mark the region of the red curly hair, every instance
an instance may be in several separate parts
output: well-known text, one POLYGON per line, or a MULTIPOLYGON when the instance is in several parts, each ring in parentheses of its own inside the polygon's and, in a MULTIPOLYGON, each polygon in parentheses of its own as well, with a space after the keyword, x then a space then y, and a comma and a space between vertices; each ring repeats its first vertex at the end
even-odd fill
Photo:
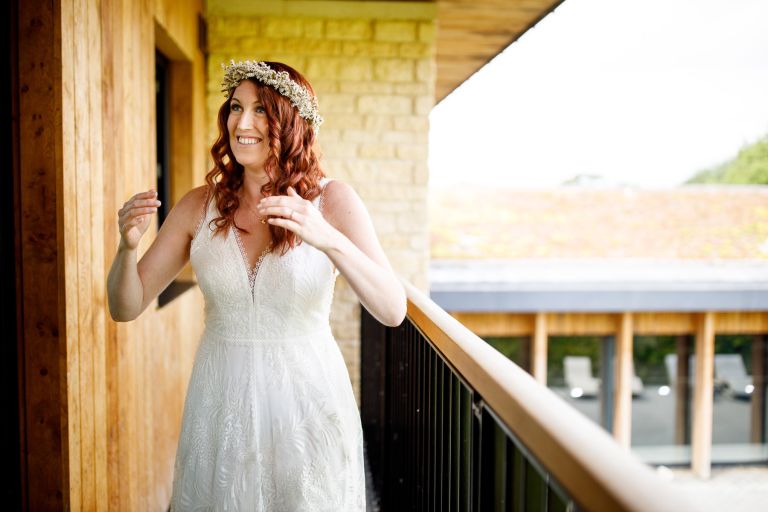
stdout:
MULTIPOLYGON (((316 133, 306 120, 300 117, 298 111, 287 98, 270 86, 264 84, 253 78, 249 78, 256 86, 257 96, 265 110, 268 123, 269 155, 265 163, 265 171, 270 180, 261 187, 262 196, 287 195, 288 186, 292 186, 300 197, 310 200, 316 197, 320 192, 319 180, 324 176, 316 149, 316 133)), ((211 149, 214 166, 205 178, 220 215, 210 221, 216 225, 214 235, 225 234, 231 226, 243 232, 248 231, 236 225, 234 217, 239 205, 238 193, 244 182, 244 167, 237 162, 230 146, 227 122, 230 112, 230 102, 235 88, 232 88, 219 110, 217 121, 219 135, 211 149)), ((280 247, 282 255, 302 241, 291 230, 269 224, 270 235, 273 247, 280 247)), ((285 64, 277 62, 265 62, 274 71, 286 71, 292 79, 316 96, 311 84, 296 70, 285 64)))

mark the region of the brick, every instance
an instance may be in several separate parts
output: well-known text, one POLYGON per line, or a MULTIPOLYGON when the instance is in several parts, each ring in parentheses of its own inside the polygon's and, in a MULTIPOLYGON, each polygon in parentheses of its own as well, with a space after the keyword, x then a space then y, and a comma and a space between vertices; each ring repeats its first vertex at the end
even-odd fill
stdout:
POLYGON ((380 141, 384 142, 400 144, 427 144, 428 140, 428 133, 424 132, 409 132, 387 131, 389 132, 382 133, 380 137, 380 141))
POLYGON ((436 22, 420 22, 418 28, 418 40, 425 43, 431 43, 435 41, 437 33, 436 26, 436 22))
POLYGON ((394 84, 394 92, 397 94, 414 96, 427 95, 434 96, 433 88, 431 84, 420 82, 411 82, 409 83, 400 83, 394 84))
MULTIPOLYGON (((328 127, 342 129, 348 128, 351 129, 361 129, 364 125, 364 117, 357 114, 352 114, 337 113, 326 117, 320 132, 321 133, 328 127)), ((320 103, 321 112, 324 112, 324 103, 320 103)))
MULTIPOLYGON (((259 36, 254 37, 246 36, 234 40, 235 46, 240 52, 264 54, 265 53, 279 53, 285 51, 283 45, 283 41, 275 39, 267 39, 259 36)), ((297 52, 292 52, 288 50, 289 53, 299 53, 297 52)))
POLYGON ((207 19, 209 42, 217 39, 226 40, 243 35, 254 36, 259 36, 261 32, 260 27, 260 19, 255 17, 212 17, 207 19))
POLYGON ((305 65, 306 59, 299 55, 283 53, 276 53, 266 52, 256 57, 253 55, 247 58, 251 59, 258 58, 265 61, 272 61, 284 63, 305 74, 305 65))
POLYGON ((261 23, 261 33, 264 37, 277 38, 302 37, 303 33, 303 25, 301 19, 295 18, 286 18, 282 17, 276 18, 268 17, 270 18, 262 18, 261 23))
POLYGON ((351 113, 355 112, 355 96, 348 94, 326 94, 319 98, 319 104, 323 110, 325 112, 329 114, 334 113, 351 113))
POLYGON ((357 108, 358 112, 363 114, 370 113, 391 114, 389 115, 404 114, 410 114, 412 110, 412 99, 400 96, 383 96, 367 95, 359 97, 357 108))
POLYGON ((414 113, 418 115, 429 115, 434 105, 434 100, 430 97, 420 97, 415 99, 414 104, 414 113))
POLYGON ((409 160, 427 160, 427 147, 424 145, 398 145, 396 152, 397 158, 409 160))
POLYGON ((345 81, 366 82, 370 81, 373 77, 373 65, 370 59, 358 58, 341 59, 338 72, 338 78, 345 81))
POLYGON ((397 42, 408 41, 415 41, 417 32, 417 26, 415 22, 407 21, 376 21, 374 25, 374 39, 381 41, 393 41, 397 42))
MULTIPOLYGON (((332 79, 319 79, 317 80, 313 80, 310 82, 315 92, 318 96, 331 93, 339 93, 339 85, 337 81, 332 79)), ((322 104, 321 109, 322 111, 322 104)))
POLYGON ((414 78, 414 66, 413 61, 404 59, 378 59, 375 64, 375 75, 376 79, 386 82, 411 82, 414 78))
POLYGON ((384 183, 395 183, 408 184, 411 182, 412 172, 412 165, 410 162, 390 161, 382 162, 379 166, 379 171, 381 174, 379 182, 384 183))
POLYGON ((357 142, 361 143, 374 142, 378 139, 377 134, 373 133, 369 130, 355 129, 348 129, 342 131, 340 140, 347 142, 357 142))
POLYGON ((340 20, 327 20, 325 35, 328 39, 349 40, 366 40, 371 38, 371 25, 369 21, 365 20, 349 20, 344 19, 340 20))
POLYGON ((336 80, 339 73, 340 63, 338 59, 332 58, 314 58, 309 60, 306 70, 307 77, 311 80, 336 80))
POLYGON ((382 115, 376 115, 370 114, 365 116, 364 123, 365 129, 369 131, 378 132, 388 131, 392 129, 393 124, 392 117, 394 116, 382 115))
POLYGON ((339 88, 340 92, 343 92, 357 94, 391 94, 394 90, 393 84, 368 81, 366 82, 339 82, 339 88))
POLYGON ((306 19, 303 21, 304 25, 304 37, 310 39, 321 39, 325 37, 325 21, 321 19, 306 19))
POLYGON ((418 59, 421 58, 431 58, 434 54, 434 46, 426 43, 402 43, 399 47, 399 57, 418 59))
POLYGON ((329 141, 338 141, 342 140, 342 130, 335 128, 330 128, 324 123, 320 132, 320 139, 322 142, 329 141))
POLYGON ((359 41, 344 41, 342 44, 342 54, 346 56, 386 57, 396 57, 399 53, 399 48, 397 44, 393 43, 359 41))
POLYGON ((301 38, 293 38, 280 41, 282 51, 299 54, 310 55, 333 56, 341 54, 342 45, 340 41, 324 40, 320 39, 316 40, 301 38))
POLYGON ((416 70, 416 79, 421 82, 433 83, 436 75, 436 65, 434 59, 422 59, 417 62, 415 66, 416 70))
POLYGON ((429 121, 428 117, 422 116, 398 116, 394 118, 394 129, 398 131, 419 132, 427 132, 429 128, 429 121))
POLYGON ((337 141, 323 141, 323 153, 329 157, 340 158, 355 158, 357 155, 357 144, 337 141))
POLYGON ((395 148, 393 144, 370 143, 363 144, 360 144, 358 155, 360 158, 383 159, 393 158, 395 154, 395 148))

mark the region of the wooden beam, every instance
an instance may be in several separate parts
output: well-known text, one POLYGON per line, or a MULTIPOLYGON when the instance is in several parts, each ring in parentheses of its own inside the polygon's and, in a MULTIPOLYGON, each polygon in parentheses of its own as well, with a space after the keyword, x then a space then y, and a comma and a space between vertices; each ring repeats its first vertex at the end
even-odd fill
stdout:
POLYGON ((632 390, 633 366, 633 317, 631 312, 625 312, 620 315, 618 319, 617 331, 615 337, 616 346, 615 353, 615 379, 613 425, 613 435, 617 442, 625 448, 629 448, 631 440, 632 390))
POLYGON ((535 315, 534 326, 534 333, 531 345, 531 374, 537 382, 546 386, 547 380, 547 348, 548 343, 547 322, 547 318, 546 313, 540 312, 535 315))
POLYGON ((454 312, 450 314, 477 335, 483 337, 493 336, 504 337, 530 336, 533 332, 534 327, 533 322, 533 316, 529 314, 516 314, 514 313, 454 312))
POLYGON ((709 478, 711 469, 711 449, 713 404, 714 352, 715 330, 714 314, 710 312, 699 314, 695 344, 695 355, 696 355, 692 434, 692 469, 695 475, 701 478, 709 478))

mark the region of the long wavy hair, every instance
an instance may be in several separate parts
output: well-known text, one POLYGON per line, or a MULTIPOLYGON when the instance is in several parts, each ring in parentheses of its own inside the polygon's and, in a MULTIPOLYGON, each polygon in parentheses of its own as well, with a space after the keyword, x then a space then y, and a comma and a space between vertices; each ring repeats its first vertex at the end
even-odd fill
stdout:
MULTIPOLYGON (((310 200, 320 194, 319 180, 325 175, 320 166, 316 146, 316 135, 312 127, 299 114, 288 98, 282 95, 273 88, 253 78, 247 78, 256 85, 257 95, 267 115, 269 152, 264 168, 269 179, 261 188, 262 196, 287 195, 288 186, 292 186, 300 197, 310 200)), ((244 184, 244 167, 236 161, 230 145, 227 123, 230 112, 230 102, 235 88, 231 88, 218 113, 217 122, 219 134, 211 149, 214 166, 206 176, 206 183, 220 215, 209 222, 215 224, 214 235, 225 234, 231 226, 243 232, 249 232, 235 223, 235 213, 239 206, 238 192, 244 184)), ((281 247, 281 255, 302 242, 300 238, 290 230, 269 224, 272 247, 281 247)), ((296 70, 285 64, 277 62, 265 62, 272 70, 288 72, 290 78, 306 88, 314 96, 314 91, 309 82, 296 70)))

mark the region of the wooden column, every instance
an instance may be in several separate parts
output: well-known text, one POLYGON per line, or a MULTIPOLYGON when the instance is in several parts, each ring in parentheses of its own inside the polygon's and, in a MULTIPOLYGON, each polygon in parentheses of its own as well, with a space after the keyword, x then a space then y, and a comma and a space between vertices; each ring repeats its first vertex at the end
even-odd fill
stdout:
POLYGON ((766 335, 754 335, 752 345, 752 377, 754 388, 751 399, 751 442, 758 444, 764 443, 766 440, 765 432, 766 396, 766 335))
POLYGON ((533 377, 540 383, 546 386, 547 382, 547 330, 546 313, 540 312, 535 314, 534 325, 534 333, 532 338, 531 355, 531 372, 533 377))
POLYGON ((714 342, 715 334, 714 316, 712 312, 707 312, 699 315, 697 319, 695 346, 696 363, 695 368, 695 384, 693 410, 692 441, 692 469, 695 475, 701 478, 709 478, 711 468, 711 442, 712 438, 714 342))
POLYGON ((675 399, 675 443, 679 445, 684 445, 690 443, 690 418, 688 412, 688 408, 690 400, 690 386, 689 377, 690 373, 689 364, 690 351, 689 338, 687 335, 679 335, 676 340, 676 354, 677 358, 676 373, 676 377, 674 385, 675 399))
POLYGON ((631 313, 623 312, 618 319, 618 326, 615 338, 615 379, 613 425, 613 435, 617 442, 624 447, 629 448, 631 439, 632 391, 633 363, 633 318, 631 313))

